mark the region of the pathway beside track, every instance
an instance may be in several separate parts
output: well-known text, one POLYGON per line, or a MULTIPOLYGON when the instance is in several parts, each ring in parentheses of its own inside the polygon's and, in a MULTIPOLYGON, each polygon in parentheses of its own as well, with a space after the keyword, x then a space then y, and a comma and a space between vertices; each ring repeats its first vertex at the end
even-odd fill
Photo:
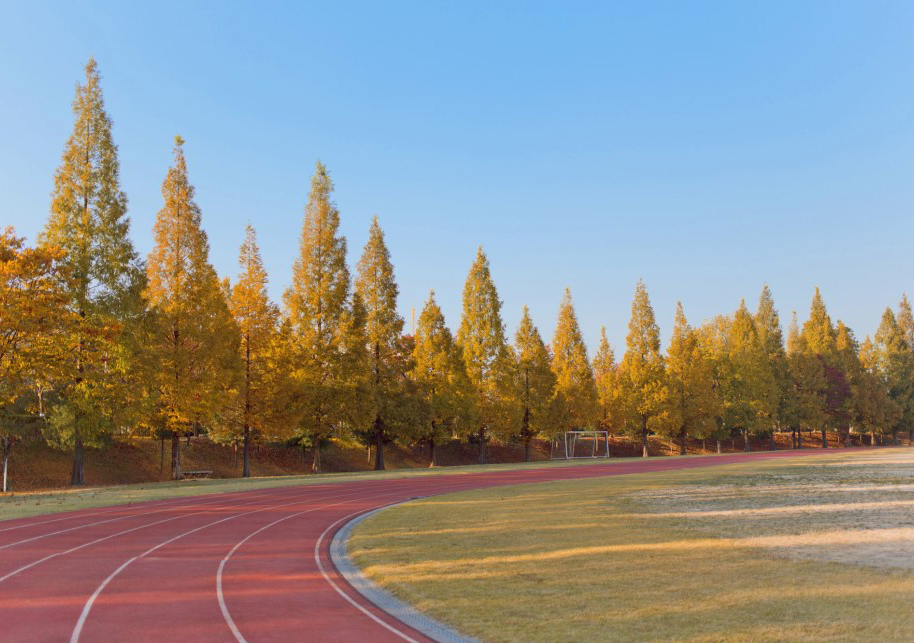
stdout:
POLYGON ((788 457, 847 453, 850 449, 761 452, 712 456, 618 460, 582 466, 558 466, 449 475, 291 486, 166 500, 0 522, 0 641, 252 641, 427 641, 424 636, 372 606, 335 571, 328 552, 332 536, 351 516, 412 498, 494 486, 693 468, 788 457))

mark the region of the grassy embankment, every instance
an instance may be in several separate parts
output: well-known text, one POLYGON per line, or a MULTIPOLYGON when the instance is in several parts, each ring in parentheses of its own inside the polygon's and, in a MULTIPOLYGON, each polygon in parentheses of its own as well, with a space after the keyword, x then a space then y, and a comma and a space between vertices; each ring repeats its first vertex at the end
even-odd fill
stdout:
POLYGON ((349 548, 368 575, 411 604, 465 633, 486 640, 909 640, 914 627, 914 530, 910 517, 914 501, 914 454, 902 448, 875 452, 826 455, 678 471, 526 485, 461 493, 411 502, 375 515, 357 528, 349 548))

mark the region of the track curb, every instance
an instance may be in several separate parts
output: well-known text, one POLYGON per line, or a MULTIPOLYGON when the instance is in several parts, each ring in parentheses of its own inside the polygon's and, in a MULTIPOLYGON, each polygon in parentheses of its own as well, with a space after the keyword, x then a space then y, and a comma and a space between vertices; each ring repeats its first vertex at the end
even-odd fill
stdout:
POLYGON ((348 552, 348 541, 354 528, 364 520, 377 513, 411 501, 407 500, 375 509, 359 515, 345 523, 334 535, 330 543, 329 552, 333 566, 349 584, 354 589, 373 605, 390 616, 435 641, 443 643, 477 643, 478 640, 464 636, 451 628, 423 614, 411 606, 398 599, 389 592, 368 579, 352 561, 348 552))

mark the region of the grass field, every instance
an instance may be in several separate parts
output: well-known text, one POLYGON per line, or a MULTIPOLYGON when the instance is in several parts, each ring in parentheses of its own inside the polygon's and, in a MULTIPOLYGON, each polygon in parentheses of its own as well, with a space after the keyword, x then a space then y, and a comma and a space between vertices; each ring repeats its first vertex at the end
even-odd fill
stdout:
MULTIPOLYGON (((36 515, 170 498, 286 486, 322 484, 335 482, 377 480, 449 475, 558 466, 586 466, 594 464, 606 464, 607 460, 578 460, 574 461, 543 461, 528 463, 506 463, 481 466, 474 465, 413 469, 404 469, 376 472, 372 471, 341 473, 310 474, 297 476, 284 476, 176 481, 80 488, 59 490, 0 494, 0 520, 18 518, 36 515)), ((627 458, 610 460, 609 463, 619 463, 631 460, 627 458)))
POLYGON ((877 452, 827 455, 690 470, 527 485, 460 493, 408 503, 372 516, 356 529, 349 550, 369 576, 401 598, 468 635, 491 641, 524 640, 910 640, 914 627, 914 450, 894 449, 877 452))

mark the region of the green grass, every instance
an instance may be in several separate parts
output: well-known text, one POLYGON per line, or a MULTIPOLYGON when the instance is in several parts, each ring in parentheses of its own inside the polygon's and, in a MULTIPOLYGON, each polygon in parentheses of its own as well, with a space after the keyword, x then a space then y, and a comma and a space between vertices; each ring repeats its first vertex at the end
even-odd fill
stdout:
MULTIPOLYGON (((515 470, 560 466, 585 466, 604 463, 608 460, 575 460, 464 466, 395 470, 380 472, 331 473, 312 475, 177 481, 81 488, 46 492, 14 492, 0 495, 0 520, 67 511, 132 503, 178 497, 187 497, 207 494, 290 486, 321 484, 325 483, 454 475, 492 471, 515 470)), ((612 463, 631 462, 632 458, 620 458, 607 461, 612 463)))
MULTIPOLYGON (((876 453, 824 455, 728 465, 710 468, 514 486, 453 494, 411 502, 377 514, 358 526, 350 542, 350 553, 370 577, 407 602, 469 635, 492 641, 539 640, 910 640, 914 627, 914 575, 907 550, 914 540, 866 544, 870 520, 891 526, 885 506, 868 507, 879 497, 884 506, 910 502, 914 491, 905 489, 914 479, 914 458, 898 449, 876 453), (870 547, 881 547, 880 568, 869 567, 870 547), (826 546, 807 546, 806 540, 825 535, 832 539, 826 546), (828 560, 824 553, 844 552, 843 562, 828 560), (856 538, 842 544, 842 533, 856 538)), ((899 525, 909 524, 909 507, 896 517, 899 525)))

